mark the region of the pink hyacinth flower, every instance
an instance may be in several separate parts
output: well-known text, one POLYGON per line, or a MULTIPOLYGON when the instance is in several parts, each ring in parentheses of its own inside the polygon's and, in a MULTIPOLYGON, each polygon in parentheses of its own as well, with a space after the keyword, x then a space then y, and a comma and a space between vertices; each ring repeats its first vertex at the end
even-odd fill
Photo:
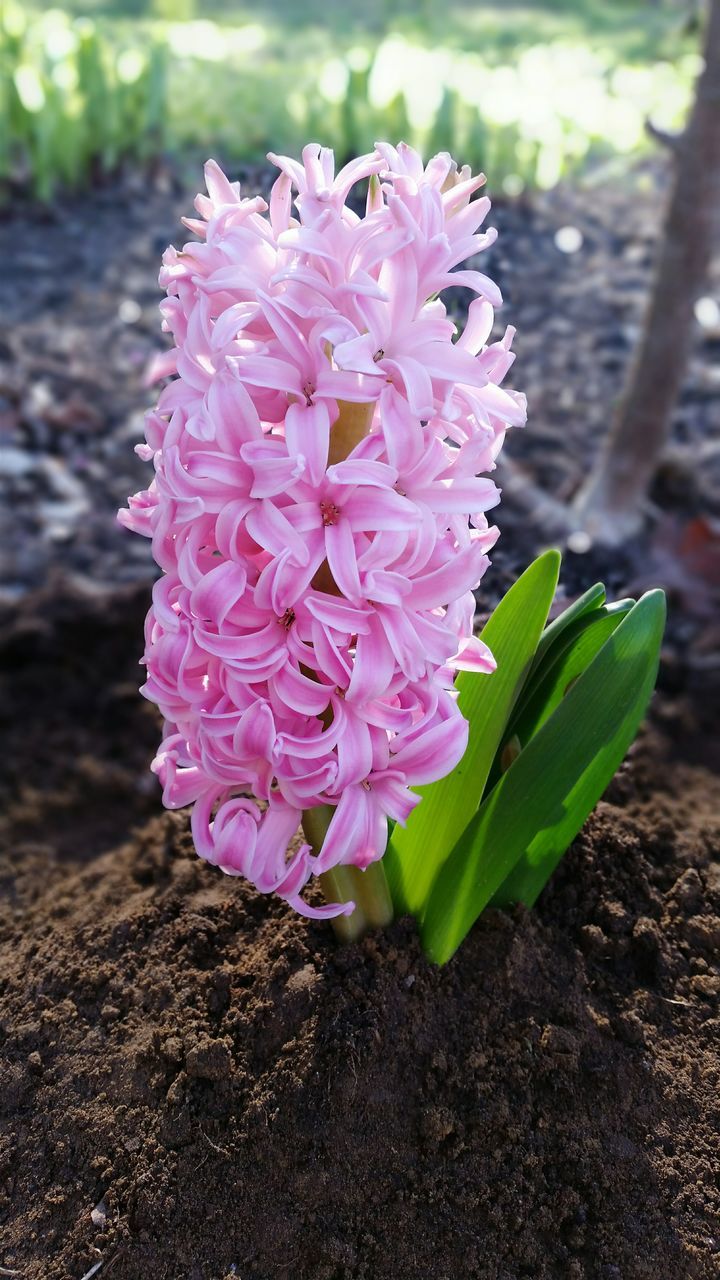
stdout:
POLYGON ((440 153, 425 166, 414 149, 382 144, 335 175, 332 152, 310 144, 301 161, 271 156, 280 171, 269 201, 246 199, 211 160, 205 167, 207 194, 196 197, 197 219, 185 220, 196 239, 164 255, 160 281, 168 295, 160 310, 174 346, 155 362, 155 374, 168 380, 148 418, 140 456, 154 464, 154 480, 119 516, 124 525, 150 538, 161 571, 146 624, 144 694, 161 708, 166 734, 153 766, 169 808, 193 805, 192 828, 197 852, 209 862, 282 897, 307 916, 330 916, 352 910, 352 903, 310 908, 300 896, 310 877, 343 865, 367 867, 385 852, 389 820, 404 823, 420 799, 412 788, 444 777, 464 755, 468 730, 453 689, 456 670, 493 671, 493 657, 473 635, 474 596, 497 534, 486 518, 500 496, 489 476, 508 427, 525 422, 525 397, 500 386, 511 363, 511 331, 489 343, 499 289, 484 273, 458 267, 494 243, 495 231, 478 232, 490 207, 486 197, 473 198, 483 182, 440 153), (290 847, 304 812, 323 805, 333 812, 321 847, 290 847), (476 294, 459 338, 440 295, 452 284, 476 294), (364 216, 351 196, 356 183, 370 180, 364 216))

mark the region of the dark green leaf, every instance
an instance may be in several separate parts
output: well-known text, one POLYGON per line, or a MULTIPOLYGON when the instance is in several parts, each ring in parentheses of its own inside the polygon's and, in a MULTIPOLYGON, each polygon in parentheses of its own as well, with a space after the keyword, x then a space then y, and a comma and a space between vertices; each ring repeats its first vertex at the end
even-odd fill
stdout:
POLYGON ((604 643, 634 606, 634 600, 624 600, 608 606, 603 606, 576 620, 574 626, 567 628, 548 655, 551 660, 545 671, 543 681, 536 686, 532 695, 523 698, 521 706, 513 717, 512 729, 524 747, 549 717, 569 690, 570 686, 592 662, 604 643))
POLYGON ((596 583, 576 600, 546 627, 537 648, 531 670, 534 675, 556 641, 565 630, 578 619, 595 610, 605 603, 606 595, 603 583, 596 583))
POLYGON ((633 600, 624 600, 608 606, 602 606, 578 618, 558 636, 546 659, 534 677, 530 675, 507 728, 506 735, 493 763, 486 789, 486 794, 494 787, 508 766, 504 757, 506 744, 513 741, 516 755, 524 747, 552 713, 572 684, 588 666, 607 639, 634 605, 633 600))

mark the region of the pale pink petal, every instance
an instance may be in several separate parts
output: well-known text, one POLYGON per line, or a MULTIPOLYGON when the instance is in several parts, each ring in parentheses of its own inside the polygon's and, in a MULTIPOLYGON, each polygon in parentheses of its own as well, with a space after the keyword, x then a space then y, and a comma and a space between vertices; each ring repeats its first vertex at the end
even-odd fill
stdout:
POLYGON ((297 895, 287 899, 289 905, 301 915, 309 919, 328 920, 343 915, 351 915, 355 909, 355 902, 351 900, 343 904, 337 903, 315 907, 308 904, 297 895))
POLYGON ((371 488, 359 488, 348 498, 343 500, 342 511, 344 519, 355 530, 405 530, 418 523, 422 516, 414 503, 397 493, 393 489, 371 488))
POLYGON ((297 403, 289 406, 285 419, 285 435, 289 452, 295 458, 302 458, 307 468, 309 480, 319 486, 325 473, 327 463, 330 432, 330 419, 327 405, 320 400, 310 405, 297 403))
POLYGON ((280 509, 266 498, 248 512, 246 523, 248 531, 256 542, 278 555, 289 549, 300 565, 308 564, 309 553, 306 543, 298 534, 280 509))
POLYGON ((412 786, 426 784, 446 775, 459 763, 467 746, 468 726, 464 718, 458 715, 450 718, 429 730, 393 755, 393 767, 402 771, 412 786))
POLYGON ((343 518, 336 524, 328 526, 325 531, 325 538, 329 568, 335 582, 344 596, 353 603, 360 603, 361 597, 360 581, 352 529, 347 519, 343 518))
POLYGON ((490 674, 496 669, 497 664, 489 648, 477 637, 471 636, 462 646, 457 655, 450 660, 451 666, 456 670, 475 671, 490 674))
POLYGON ((430 609, 438 604, 447 604, 475 586, 482 576, 485 565, 485 557, 483 547, 474 543, 453 557, 451 563, 414 579, 408 601, 415 609, 430 609))

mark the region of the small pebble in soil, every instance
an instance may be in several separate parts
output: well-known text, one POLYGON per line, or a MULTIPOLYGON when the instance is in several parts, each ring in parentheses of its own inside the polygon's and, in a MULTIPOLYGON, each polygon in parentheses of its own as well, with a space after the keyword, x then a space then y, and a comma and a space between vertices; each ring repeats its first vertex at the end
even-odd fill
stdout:
POLYGON ((573 254, 579 251, 583 244, 583 235, 579 228, 569 225, 558 228, 554 237, 554 242, 557 249, 561 252, 567 254, 573 254))
POLYGON ((140 305, 133 299, 127 298, 122 300, 118 308, 118 317, 121 322, 126 325, 131 325, 136 323, 141 318, 142 312, 140 305))
POLYGON ((696 319, 702 328, 714 334, 720 334, 720 307, 715 299, 707 296, 702 296, 696 301, 694 309, 696 319))
POLYGON ((90 1216, 93 1224, 98 1230, 104 1230, 107 1224, 107 1206, 102 1199, 93 1209, 90 1216))

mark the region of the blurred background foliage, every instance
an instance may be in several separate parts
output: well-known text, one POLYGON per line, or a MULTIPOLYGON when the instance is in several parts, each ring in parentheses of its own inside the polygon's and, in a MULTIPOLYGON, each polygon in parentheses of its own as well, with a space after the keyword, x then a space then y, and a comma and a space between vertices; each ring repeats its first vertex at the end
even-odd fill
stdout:
POLYGON ((445 149, 491 175, 493 186, 513 195, 528 187, 550 187, 563 177, 637 152, 645 143, 645 119, 668 131, 681 125, 698 65, 695 35, 684 0, 527 0, 521 4, 452 0, 256 0, 201 5, 188 0, 74 0, 64 10, 22 6, 6 0, 0 11, 0 179, 5 196, 17 184, 48 201, 59 185, 77 187, 130 161, 145 163, 166 152, 198 149, 232 163, 255 163, 269 149, 295 152, 309 138, 334 147, 341 160, 371 147, 375 137, 405 138, 427 151, 445 149))

